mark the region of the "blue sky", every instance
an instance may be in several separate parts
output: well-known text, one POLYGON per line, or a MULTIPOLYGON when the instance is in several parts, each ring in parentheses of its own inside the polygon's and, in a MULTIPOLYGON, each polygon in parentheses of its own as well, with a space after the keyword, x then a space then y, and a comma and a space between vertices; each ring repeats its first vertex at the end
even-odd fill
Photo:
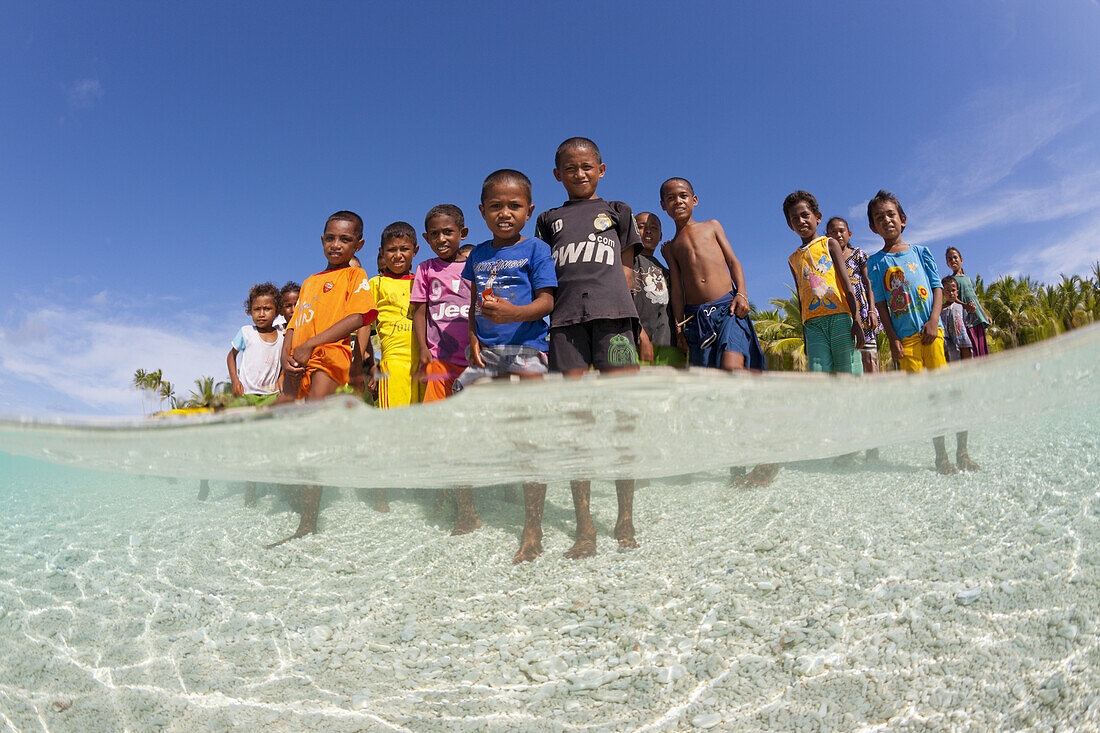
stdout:
POLYGON ((1048 3, 438 3, 3 3, 0 57, 0 237, 4 254, 0 280, 7 302, 0 310, 0 413, 139 414, 141 396, 128 385, 134 368, 160 368, 183 389, 202 373, 224 378, 229 341, 247 318, 240 305, 253 282, 300 280, 324 266, 318 239, 326 215, 346 207, 364 216, 367 268, 383 226, 398 219, 423 229, 423 213, 435 203, 455 202, 466 212, 473 243, 489 236, 476 210, 481 180, 494 169, 514 166, 532 177, 537 211, 559 204, 565 193, 552 176, 554 148, 567 136, 595 138, 609 167, 599 193, 640 210, 656 208, 659 183, 673 174, 691 179, 701 200, 695 216, 721 220, 745 269, 750 297, 759 305, 786 294, 786 257, 798 242, 782 220, 781 199, 795 188, 814 191, 825 213, 848 216, 858 245, 879 248, 862 211, 879 187, 894 190, 910 215, 906 239, 935 249, 958 245, 971 274, 1025 273, 1050 281, 1100 260, 1100 106, 1100 5, 1069 1, 1048 3))

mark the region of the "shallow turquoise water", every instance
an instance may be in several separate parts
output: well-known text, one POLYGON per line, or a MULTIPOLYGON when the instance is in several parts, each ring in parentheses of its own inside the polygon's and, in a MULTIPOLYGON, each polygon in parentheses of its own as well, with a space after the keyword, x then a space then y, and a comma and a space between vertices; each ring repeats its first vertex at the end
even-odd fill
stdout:
POLYGON ((471 390, 462 401, 386 415, 336 406, 282 416, 158 430, 3 424, 0 463, 0 725, 17 730, 598 730, 731 730, 1096 727, 1100 713, 1097 618, 1100 595, 1100 451, 1096 335, 1090 334, 927 379, 837 380, 741 380, 666 374, 608 383, 471 390), (470 536, 449 537, 450 508, 434 509, 434 493, 392 492, 392 512, 377 514, 350 489, 328 490, 318 535, 266 552, 261 545, 290 532, 297 518, 274 492, 244 508, 239 478, 321 480, 332 486, 439 485, 474 470, 479 455, 488 484, 537 475, 551 480, 543 557, 525 566, 511 565, 523 511, 496 487, 477 494, 484 526, 470 536), (579 563, 562 559, 573 527, 566 479, 582 471, 595 477, 593 509, 601 544, 599 556, 579 563), (617 552, 609 535, 615 516, 613 478, 626 472, 663 476, 637 492, 639 551, 617 552), (980 472, 948 477, 933 474, 930 434, 967 425, 980 472), (786 461, 772 487, 730 490, 726 465, 767 459, 786 461), (881 459, 838 468, 831 456, 879 443, 881 459), (324 439, 308 450, 281 447, 296 427, 324 439), (423 445, 447 447, 416 472, 423 445), (199 475, 212 478, 208 501, 195 501, 199 475), (891 406, 867 418, 870 404, 891 406), (482 448, 461 455, 462 441, 482 448), (819 430, 826 415, 838 428, 819 430), (114 465, 127 473, 91 470, 114 465))

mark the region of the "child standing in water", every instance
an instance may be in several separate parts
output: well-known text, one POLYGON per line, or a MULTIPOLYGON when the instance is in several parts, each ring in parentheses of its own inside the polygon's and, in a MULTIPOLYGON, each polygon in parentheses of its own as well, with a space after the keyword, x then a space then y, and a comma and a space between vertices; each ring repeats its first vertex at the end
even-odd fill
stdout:
POLYGON ((470 296, 469 285, 461 278, 465 260, 458 258, 461 244, 468 234, 462 210, 455 205, 445 204, 431 208, 426 217, 423 237, 438 257, 422 262, 416 269, 411 294, 413 328, 419 351, 418 378, 425 383, 423 402, 439 401, 452 395, 454 381, 467 366, 466 351, 469 345, 469 316, 470 296))
POLYGON ((252 317, 253 325, 242 327, 234 338, 227 357, 227 365, 234 396, 244 399, 245 405, 256 406, 268 404, 277 398, 281 383, 281 366, 280 362, 284 333, 274 326, 275 317, 282 311, 280 293, 271 282, 265 282, 252 287, 245 305, 246 311, 252 317))
MULTIPOLYGON (((547 328, 544 318, 553 311, 556 280, 553 261, 548 245, 539 239, 523 237, 522 230, 534 210, 530 180, 518 171, 504 168, 489 175, 483 185, 479 209, 494 238, 476 246, 468 255, 461 277, 470 284, 470 303, 468 369, 456 380, 455 390, 479 378, 516 375, 520 378, 539 378, 547 372, 547 328)), ((532 560, 542 552, 541 518, 545 500, 546 484, 528 482, 524 484, 525 522, 520 548, 512 560, 517 563, 532 560)))
MULTIPOLYGON (((420 354, 417 378, 424 384, 423 403, 439 401, 452 395, 454 382, 467 366, 466 350, 469 346, 469 315, 471 298, 469 284, 462 277, 465 261, 459 258, 459 251, 468 233, 461 208, 450 204, 442 204, 432 208, 425 217, 425 230, 422 236, 438 257, 420 263, 415 273, 411 295, 413 328, 420 354)), ((457 511, 452 535, 466 534, 482 526, 474 505, 472 486, 461 486, 454 489, 457 511)))
POLYGON ((378 407, 385 409, 419 403, 421 399, 421 382, 415 377, 419 367, 419 352, 413 332, 413 323, 410 315, 413 278, 411 272, 412 262, 418 251, 416 232, 407 222, 396 222, 387 226, 382 233, 380 250, 385 262, 385 270, 370 280, 370 287, 379 312, 376 328, 381 345, 381 356, 377 367, 381 373, 378 383, 378 407))
POLYGON ((948 362, 972 358, 973 354, 973 347, 965 326, 965 312, 958 300, 959 292, 958 284, 952 276, 942 277, 944 303, 941 313, 941 322, 944 332, 945 355, 948 362))
MULTIPOLYGON (((631 293, 635 252, 642 243, 629 205, 618 201, 605 201, 597 195, 597 187, 606 170, 597 145, 589 138, 575 137, 561 142, 555 154, 554 176, 564 187, 569 198, 562 206, 543 212, 537 219, 536 236, 549 243, 555 261, 558 284, 550 326, 550 368, 574 379, 593 368, 604 374, 631 372, 639 368, 635 339, 637 314, 631 293)), ((571 483, 577 526, 574 544, 564 555, 574 560, 596 554, 596 531, 590 516, 590 480, 578 479, 571 483)), ((620 479, 616 481, 618 516, 613 534, 621 548, 637 548, 632 520, 632 507, 635 484, 634 479, 620 479)))
POLYGON ((986 330, 990 322, 988 317, 977 298, 973 281, 963 272, 963 261, 960 251, 954 247, 948 247, 946 251, 946 260, 949 267, 953 272, 953 277, 959 288, 959 301, 966 313, 966 328, 969 339, 973 344, 973 356, 984 356, 988 354, 988 344, 986 330))
POLYGON ((822 217, 815 196, 802 190, 789 194, 783 202, 783 211, 788 225, 800 238, 802 243, 789 257, 788 261, 800 306, 803 328, 803 337, 809 370, 817 372, 863 374, 860 350, 864 343, 863 329, 859 322, 858 302, 852 289, 839 242, 831 237, 817 237, 817 229, 822 217))
POLYGON ((672 343, 672 316, 669 283, 669 270, 653 256, 662 236, 662 229, 659 217, 651 212, 641 212, 634 216, 640 235, 643 249, 636 253, 634 261, 634 278, 631 290, 641 326, 639 337, 639 359, 646 364, 659 365, 686 366, 686 358, 683 352, 672 343))
MULTIPOLYGON (((943 331, 939 324, 942 305, 942 287, 933 285, 940 280, 934 258, 925 246, 906 244, 901 238, 907 219, 899 201, 892 193, 882 190, 868 203, 868 218, 871 230, 883 238, 884 248, 868 258, 868 270, 874 298, 881 322, 889 340, 892 355, 906 372, 919 372, 925 369, 936 369, 946 364, 943 342, 943 331)), ((968 457, 966 432, 957 435, 956 469, 947 456, 944 436, 934 438, 936 470, 942 474, 952 474, 960 470, 977 470, 978 466, 968 457)))
POLYGON ((839 242, 850 283, 858 305, 858 322, 863 330, 864 344, 860 351, 864 373, 877 371, 877 360, 878 356, 876 334, 882 329, 878 322, 877 311, 870 302, 871 288, 866 266, 867 256, 862 249, 851 245, 851 230, 846 220, 840 217, 833 217, 827 222, 826 234, 839 242))
POLYGON ((285 330, 292 318, 299 296, 301 285, 293 281, 287 281, 280 290, 281 309, 273 324, 281 330, 285 330))
MULTIPOLYGON (((350 335, 375 320, 377 312, 365 272, 360 268, 349 267, 350 260, 363 245, 361 217, 351 211, 339 211, 328 217, 321 239, 322 249, 329 266, 324 270, 307 278, 302 287, 294 315, 284 335, 282 362, 284 373, 283 387, 279 402, 289 402, 301 397, 311 401, 327 398, 347 382, 351 361, 350 335)), ((293 535, 268 547, 315 532, 322 487, 311 486, 303 488, 300 500, 300 526, 293 535)))
MULTIPOLYGON (((727 371, 765 370, 765 360, 753 325, 748 316, 751 309, 745 290, 744 273, 718 220, 697 223, 692 217, 699 200, 691 184, 684 178, 674 177, 665 181, 660 188, 661 206, 676 224, 676 234, 663 250, 669 266, 672 308, 678 346, 687 352, 690 366, 717 368, 727 371)), ((731 471, 735 485, 764 486, 771 483, 778 471, 778 464, 759 464, 746 476, 736 468, 731 471)))

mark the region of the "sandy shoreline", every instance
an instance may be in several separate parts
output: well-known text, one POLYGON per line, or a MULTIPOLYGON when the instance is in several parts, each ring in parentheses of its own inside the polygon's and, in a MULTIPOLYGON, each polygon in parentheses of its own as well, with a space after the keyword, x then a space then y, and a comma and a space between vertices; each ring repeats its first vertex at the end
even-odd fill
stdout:
POLYGON ((618 552, 610 538, 615 492, 608 482, 595 483, 593 506, 601 554, 582 563, 564 560, 573 520, 566 485, 550 486, 544 557, 529 565, 511 566, 523 510, 489 489, 479 496, 485 527, 467 537, 448 537, 450 514, 432 512, 430 499, 397 493, 391 514, 376 514, 350 490, 332 492, 322 516, 322 534, 267 552, 260 545, 289 532, 297 518, 273 495, 246 509, 237 487, 216 482, 207 503, 194 501, 195 482, 94 474, 1 456, 10 479, 0 486, 5 513, 0 538, 0 721, 17 730, 575 730, 735 730, 950 728, 1096 727, 1100 714, 1096 613, 1100 599, 1099 421, 1078 413, 1044 426, 1029 425, 973 438, 973 453, 987 471, 944 479, 930 473, 931 446, 922 443, 884 449, 880 463, 837 470, 828 460, 787 466, 767 490, 731 491, 722 472, 660 482, 639 492, 635 515, 642 549, 618 552))

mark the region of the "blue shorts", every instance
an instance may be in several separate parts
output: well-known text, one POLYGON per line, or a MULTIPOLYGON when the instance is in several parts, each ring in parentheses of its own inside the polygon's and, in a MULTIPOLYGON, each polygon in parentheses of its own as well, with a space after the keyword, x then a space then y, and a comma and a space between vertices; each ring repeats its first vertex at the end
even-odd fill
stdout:
POLYGON ((721 369, 722 354, 727 351, 744 355, 745 368, 763 371, 766 367, 766 362, 752 323, 747 317, 739 317, 731 314, 730 309, 735 293, 732 289, 728 294, 714 301, 700 305, 685 305, 684 315, 691 318, 682 330, 689 347, 688 361, 691 365, 721 369))

